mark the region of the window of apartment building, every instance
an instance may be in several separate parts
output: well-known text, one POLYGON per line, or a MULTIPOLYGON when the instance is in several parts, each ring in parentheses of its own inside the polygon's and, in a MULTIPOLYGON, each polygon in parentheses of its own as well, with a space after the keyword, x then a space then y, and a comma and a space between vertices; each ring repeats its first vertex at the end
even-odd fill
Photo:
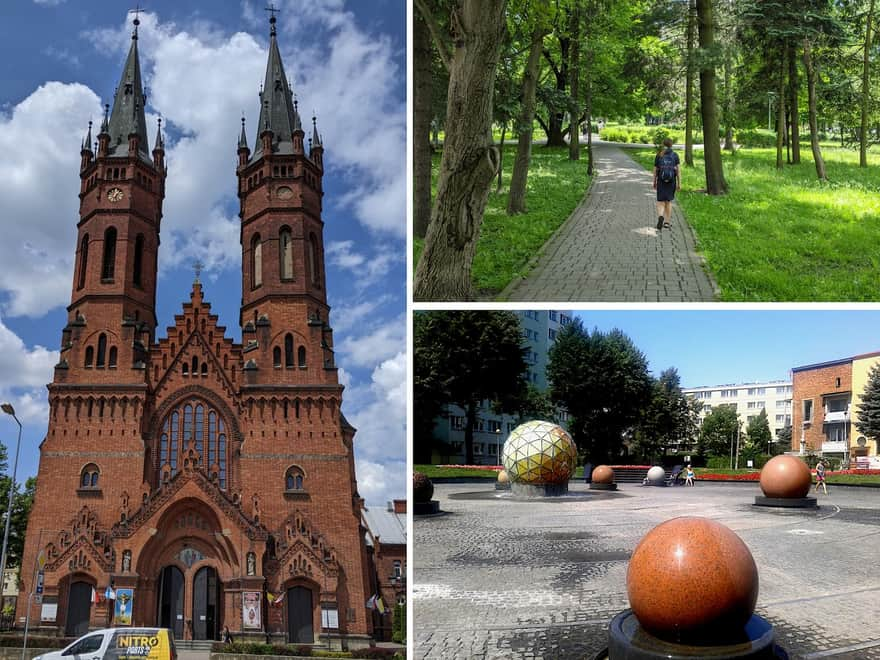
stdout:
POLYGON ((484 447, 483 443, 474 443, 474 454, 477 455, 482 455, 483 453, 483 447, 484 447))
POLYGON ((450 416, 450 424, 452 429, 457 430, 464 430, 465 426, 465 416, 450 416))
POLYGON ((509 434, 516 428, 516 424, 508 421, 507 426, 507 433, 509 434))
POLYGON ((727 390, 722 390, 721 389, 720 394, 722 398, 727 398, 736 397, 737 395, 737 390, 735 389, 729 389, 727 390))
POLYGON ((829 442, 842 442, 846 440, 846 424, 828 424, 825 429, 826 433, 826 440, 829 442))
POLYGON ((702 410, 704 413, 708 413, 711 412, 712 408, 712 406, 708 404, 704 404, 702 410))
POLYGON ((775 416, 775 420, 777 424, 782 424, 784 421, 785 415, 782 415, 778 414, 775 416))
POLYGON ((735 403, 724 403, 726 404, 721 404, 717 407, 725 407, 733 410, 737 410, 739 404, 735 403))
POLYGON ((779 409, 788 409, 790 406, 790 401, 788 400, 777 400, 776 403, 776 408, 779 409))
POLYGON ((802 402, 803 406, 803 419, 804 423, 808 423, 812 421, 813 413, 813 400, 805 400, 802 402))
POLYGON ((476 432, 480 432, 484 431, 484 422, 481 418, 477 418, 474 422, 473 427, 473 431, 476 432))
POLYGON ((557 312, 553 311, 549 311, 549 319, 555 322, 558 321, 558 316, 557 312))
POLYGON ((568 324, 572 321, 571 317, 569 317, 561 313, 560 318, 560 324, 564 326, 568 324))
POLYGON ((747 403, 747 409, 756 409, 760 410, 765 408, 765 401, 751 401, 747 403))
POLYGON ((849 406, 849 397, 829 397, 825 399, 826 412, 843 412, 847 410, 849 406))
POLYGON ((838 376, 835 380, 835 387, 840 387, 841 385, 841 378, 839 377, 838 376))
POLYGON ((754 415, 748 415, 746 419, 747 423, 748 423, 755 419, 757 417, 754 415))
POLYGON ((761 395, 765 394, 765 388, 749 388, 748 391, 748 396, 752 396, 761 395))
POLYGON ((491 443, 489 444, 488 445, 488 452, 490 456, 497 456, 499 447, 497 444, 491 443))
POLYGON ((488 420, 487 424, 489 432, 494 433, 501 433, 501 422, 496 420, 488 420))
POLYGON ((463 442, 457 441, 451 443, 451 447, 453 452, 456 453, 462 453, 463 449, 463 442))
POLYGON ((551 328, 549 329, 548 330, 548 336, 551 341, 555 341, 556 335, 557 337, 557 331, 551 328))
POLYGON ((779 387, 776 387, 776 394, 790 394, 792 391, 792 386, 783 386, 779 387))

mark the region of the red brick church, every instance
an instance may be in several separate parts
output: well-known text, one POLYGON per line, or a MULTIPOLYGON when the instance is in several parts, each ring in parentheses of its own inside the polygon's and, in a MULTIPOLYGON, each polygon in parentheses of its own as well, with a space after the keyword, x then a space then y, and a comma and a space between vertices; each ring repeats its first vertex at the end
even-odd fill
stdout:
POLYGON ((370 572, 361 523, 362 503, 355 479, 352 428, 344 418, 326 296, 322 225, 323 145, 313 120, 308 141, 280 56, 273 16, 266 73, 253 153, 248 144, 243 120, 237 151, 242 257, 241 345, 232 341, 207 302, 197 275, 188 298, 162 338, 158 338, 155 308, 160 227, 167 172, 161 123, 150 151, 138 51, 137 20, 112 109, 108 106, 93 150, 92 129, 82 145, 80 211, 71 301, 61 343, 61 357, 49 388, 50 422, 41 449, 36 496, 27 531, 17 620, 24 620, 37 566, 43 565, 43 602, 31 605, 30 626, 72 636, 113 623, 169 627, 181 639, 218 639, 225 626, 238 635, 270 635, 275 642, 366 645, 372 632, 372 614, 367 608, 370 572), (117 600, 103 598, 112 585, 117 600))

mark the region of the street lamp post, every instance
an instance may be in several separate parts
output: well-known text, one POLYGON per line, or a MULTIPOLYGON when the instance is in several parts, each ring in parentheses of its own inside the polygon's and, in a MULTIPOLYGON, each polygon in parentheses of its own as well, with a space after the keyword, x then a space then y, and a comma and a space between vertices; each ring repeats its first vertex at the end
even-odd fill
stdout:
POLYGON ((22 428, 21 422, 17 418, 13 406, 9 403, 3 403, 0 408, 5 413, 13 417, 19 428, 16 449, 12 478, 12 482, 10 486, 4 534, 2 548, 2 554, 0 554, 0 582, 5 575, 5 570, 7 559, 8 542, 13 501, 15 490, 16 475, 22 428))

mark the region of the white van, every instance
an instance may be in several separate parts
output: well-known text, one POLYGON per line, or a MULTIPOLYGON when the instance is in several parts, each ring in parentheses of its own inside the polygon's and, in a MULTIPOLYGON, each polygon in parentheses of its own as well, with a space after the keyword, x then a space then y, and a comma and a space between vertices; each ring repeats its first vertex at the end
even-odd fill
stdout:
POLYGON ((34 660, 178 660, 173 638, 169 630, 164 628, 126 628, 111 628, 93 631, 84 635, 64 649, 36 656, 34 660))

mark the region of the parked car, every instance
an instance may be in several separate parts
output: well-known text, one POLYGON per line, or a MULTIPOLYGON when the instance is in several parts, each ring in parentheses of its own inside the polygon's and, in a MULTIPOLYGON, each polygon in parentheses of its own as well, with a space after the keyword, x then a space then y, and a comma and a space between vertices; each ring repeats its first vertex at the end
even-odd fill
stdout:
POLYGON ((47 653, 34 657, 35 660, 177 660, 177 653, 172 635, 168 629, 157 628, 124 627, 126 628, 112 628, 90 631, 62 650, 47 653))

